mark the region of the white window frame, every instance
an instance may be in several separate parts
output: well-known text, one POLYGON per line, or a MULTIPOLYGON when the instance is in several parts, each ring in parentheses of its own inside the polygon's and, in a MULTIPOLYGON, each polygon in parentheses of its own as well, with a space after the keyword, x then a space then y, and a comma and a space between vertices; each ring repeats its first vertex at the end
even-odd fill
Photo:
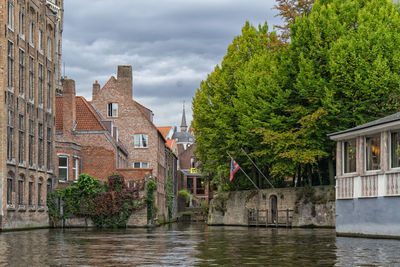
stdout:
POLYGON ((111 102, 107 104, 107 116, 110 117, 118 117, 118 103, 116 102, 111 102))
POLYGON ((19 13, 19 35, 21 38, 21 39, 25 40, 25 15, 23 11, 21 10, 19 13))
POLYGON ((364 171, 367 173, 374 173, 378 171, 382 170, 382 143, 383 137, 382 139, 382 134, 379 132, 380 133, 372 134, 363 137, 364 142, 363 146, 364 156, 364 171), (370 138, 375 136, 379 136, 380 142, 380 157, 379 161, 380 165, 380 168, 371 170, 367 170, 367 138, 370 138))
POLYGON ((133 168, 149 168, 149 163, 147 162, 142 161, 138 161, 133 163, 133 168), (135 167, 135 164, 139 164, 139 167, 135 167))
POLYGON ((15 27, 14 18, 14 5, 13 1, 8 1, 8 28, 13 31, 14 31, 14 25, 15 27))
POLYGON ((64 179, 60 179, 60 175, 59 174, 60 172, 58 171, 58 175, 59 177, 58 176, 59 181, 62 181, 67 182, 68 180, 69 173, 68 169, 69 165, 69 156, 67 155, 58 155, 58 161, 59 163, 60 158, 65 158, 67 163, 67 166, 62 166, 62 167, 58 164, 58 170, 63 169, 66 169, 66 178, 64 179))
POLYGON ((29 43, 33 48, 34 46, 34 35, 35 31, 34 26, 35 26, 33 21, 31 20, 29 24, 29 43))
POLYGON ((77 181, 79 177, 79 163, 80 159, 78 157, 74 157, 73 160, 73 164, 72 168, 74 177, 74 181, 77 181))
POLYGON ((148 148, 149 145, 148 140, 148 134, 142 133, 138 133, 134 135, 134 147, 137 148, 148 148), (145 137, 145 141, 146 143, 144 146, 143 141, 142 135, 143 136, 145 137), (137 145, 136 141, 137 139, 139 140, 137 145))
POLYGON ((50 61, 52 60, 52 38, 50 37, 48 37, 47 44, 47 56, 50 61))
POLYGON ((342 150, 342 171, 343 175, 351 175, 357 173, 357 138, 352 138, 350 139, 344 140, 341 142, 342 150), (355 172, 345 172, 345 145, 344 147, 345 142, 348 142, 352 140, 355 140, 356 144, 356 160, 355 165, 356 167, 355 172))

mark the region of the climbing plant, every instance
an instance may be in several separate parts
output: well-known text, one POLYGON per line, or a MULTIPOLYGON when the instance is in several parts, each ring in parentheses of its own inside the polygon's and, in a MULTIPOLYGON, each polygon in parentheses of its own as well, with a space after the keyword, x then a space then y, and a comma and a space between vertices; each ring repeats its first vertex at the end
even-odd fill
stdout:
POLYGON ((155 204, 154 190, 155 192, 157 188, 157 183, 152 180, 148 180, 146 183, 146 196, 147 212, 147 216, 148 222, 151 222, 155 217, 157 212, 157 208, 155 204))

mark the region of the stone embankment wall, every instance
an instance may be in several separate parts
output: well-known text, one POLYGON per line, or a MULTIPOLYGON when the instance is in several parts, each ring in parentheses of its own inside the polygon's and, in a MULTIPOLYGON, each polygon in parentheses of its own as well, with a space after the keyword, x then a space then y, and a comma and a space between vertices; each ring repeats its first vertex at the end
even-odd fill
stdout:
POLYGON ((335 200, 334 187, 324 186, 319 187, 266 189, 257 191, 246 191, 224 192, 216 194, 215 198, 211 201, 208 219, 208 224, 213 225, 231 225, 248 226, 248 209, 265 210, 269 210, 269 216, 273 197, 277 200, 277 209, 282 212, 278 213, 279 221, 284 221, 287 213, 282 210, 291 210, 290 215, 293 228, 294 227, 335 227, 335 200))

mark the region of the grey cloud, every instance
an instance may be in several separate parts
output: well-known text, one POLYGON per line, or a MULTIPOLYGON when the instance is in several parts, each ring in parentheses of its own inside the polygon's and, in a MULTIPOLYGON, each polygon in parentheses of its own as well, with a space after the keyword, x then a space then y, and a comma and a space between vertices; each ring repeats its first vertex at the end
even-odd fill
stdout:
MULTIPOLYGON (((271 30, 273 25, 279 23, 279 19, 275 17, 275 11, 271 10, 275 1, 209 0, 198 1, 176 0, 163 1, 149 0, 145 1, 133 0, 93 0, 89 1, 67 0, 64 7, 65 11, 63 48, 63 59, 66 63, 66 75, 76 80, 78 94, 91 98, 91 86, 96 79, 103 85, 116 71, 117 65, 126 64, 133 65, 134 97, 154 111, 156 124, 168 125, 179 122, 183 100, 189 105, 200 83, 222 59, 234 36, 238 35, 246 20, 256 25, 268 20, 271 30)), ((188 120, 191 120, 191 112, 187 108, 188 120)))

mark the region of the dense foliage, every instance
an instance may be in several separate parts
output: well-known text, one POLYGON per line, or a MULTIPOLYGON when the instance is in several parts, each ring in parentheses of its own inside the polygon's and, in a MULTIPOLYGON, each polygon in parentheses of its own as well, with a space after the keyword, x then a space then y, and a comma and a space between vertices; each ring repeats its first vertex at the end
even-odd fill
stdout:
POLYGON ((127 188, 124 178, 119 175, 111 175, 108 179, 107 184, 101 185, 99 181, 87 174, 81 174, 77 183, 72 186, 57 190, 53 193, 49 194, 48 200, 49 214, 50 218, 54 223, 58 220, 74 217, 79 217, 90 218, 98 228, 110 228, 125 227, 128 220, 133 211, 141 207, 142 202, 139 196, 138 189, 131 189, 127 188), (60 204, 63 208, 63 212, 60 214, 60 204))
POLYGON ((244 148, 275 186, 284 186, 286 177, 291 177, 297 185, 315 185, 332 183, 334 175, 334 143, 328 139, 327 134, 353 127, 395 112, 399 109, 400 39, 400 22, 399 9, 390 0, 317 0, 307 14, 297 15, 290 25, 290 44, 278 40, 274 32, 268 32, 267 24, 256 28, 247 22, 242 29, 242 34, 234 38, 222 62, 201 84, 193 100, 194 119, 193 123, 199 155, 204 173, 208 173, 213 183, 221 189, 251 189, 251 183, 238 171, 232 184, 228 182, 230 159, 226 154, 227 150, 260 187, 267 187, 266 183, 239 149, 244 148))
POLYGON ((148 223, 151 223, 152 221, 156 216, 158 208, 157 207, 155 202, 155 198, 154 193, 157 189, 157 183, 152 180, 148 180, 146 183, 146 199, 147 211, 147 215, 148 223))

